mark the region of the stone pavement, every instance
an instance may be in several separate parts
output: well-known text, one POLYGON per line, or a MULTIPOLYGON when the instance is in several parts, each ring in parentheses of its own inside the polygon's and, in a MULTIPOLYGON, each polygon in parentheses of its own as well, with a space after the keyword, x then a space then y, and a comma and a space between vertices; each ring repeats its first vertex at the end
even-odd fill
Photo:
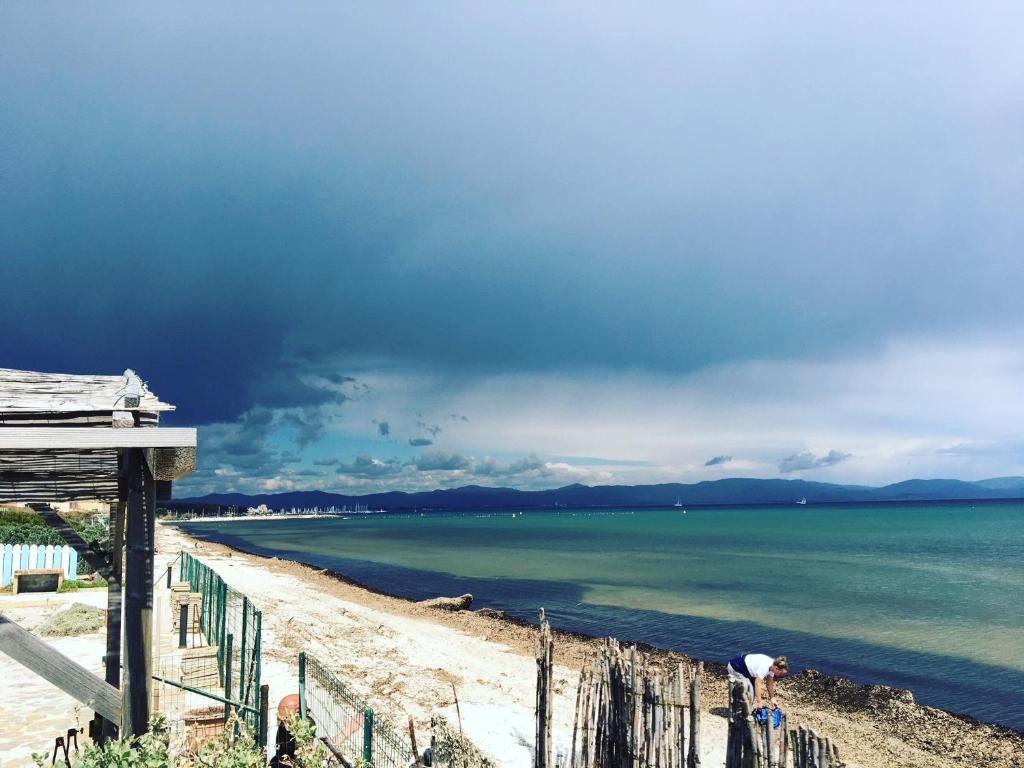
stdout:
MULTIPOLYGON (((45 764, 49 765, 56 737, 65 735, 69 728, 82 728, 87 731, 93 712, 5 655, 0 654, 0 677, 3 693, 0 697, 0 768, 17 768, 34 765, 31 758, 32 752, 47 752, 45 764)), ((102 656, 105 650, 104 632, 100 631, 87 635, 69 638, 47 638, 48 642, 58 650, 99 675, 103 674, 102 656)), ((15 613, 7 599, 0 599, 0 610, 10 614, 15 613)), ((78 736, 79 745, 83 747, 89 740, 84 732, 78 736)), ((57 606, 52 605, 47 610, 46 616, 55 610, 57 606)), ((62 597, 74 597, 77 593, 65 593, 62 597)), ((17 613, 22 613, 25 606, 17 606, 17 613)), ((105 590, 94 590, 102 593, 105 601, 105 590)))

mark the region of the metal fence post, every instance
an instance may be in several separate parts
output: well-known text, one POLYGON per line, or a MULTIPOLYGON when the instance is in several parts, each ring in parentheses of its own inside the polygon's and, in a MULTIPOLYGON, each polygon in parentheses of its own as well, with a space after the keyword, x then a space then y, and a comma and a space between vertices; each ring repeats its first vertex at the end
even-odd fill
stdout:
POLYGON ((372 709, 368 707, 364 709, 364 728, 363 751, 363 760, 369 766, 372 762, 372 746, 373 730, 374 714, 372 709))
POLYGON ((226 631, 227 609, 227 584, 221 580, 221 599, 220 634, 221 639, 225 636, 226 631))
POLYGON ((212 571, 207 566, 204 570, 203 601, 205 609, 205 618, 204 635, 207 645, 211 644, 211 630, 213 603, 212 598, 212 571))
POLYGON ((262 611, 258 610, 254 610, 254 628, 253 653, 255 654, 254 661, 255 661, 254 668, 255 684, 259 685, 261 681, 262 647, 262 611))
POLYGON ((307 716, 306 693, 306 655, 304 651, 299 653, 299 671, 298 673, 299 689, 300 719, 305 720, 307 716))
POLYGON ((243 596, 242 607, 242 612, 240 656, 240 674, 238 683, 239 699, 243 704, 247 704, 248 682, 246 675, 246 657, 248 636, 248 622, 249 602, 247 597, 243 596))
MULTIPOLYGON (((226 638, 225 650, 224 671, 223 673, 224 677, 223 685, 224 689, 224 697, 231 700, 231 667, 230 665, 232 653, 233 635, 229 633, 226 638)), ((225 722, 230 718, 230 706, 225 704, 225 722)))

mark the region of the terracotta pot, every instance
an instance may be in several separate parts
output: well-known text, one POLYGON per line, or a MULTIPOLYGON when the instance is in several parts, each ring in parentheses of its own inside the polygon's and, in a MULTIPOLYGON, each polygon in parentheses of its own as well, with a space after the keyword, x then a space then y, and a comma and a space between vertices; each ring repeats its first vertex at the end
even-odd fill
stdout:
POLYGON ((187 748, 194 753, 198 752, 203 745, 218 738, 223 732, 226 726, 226 721, 223 705, 197 708, 186 711, 183 715, 187 735, 186 740, 187 748))

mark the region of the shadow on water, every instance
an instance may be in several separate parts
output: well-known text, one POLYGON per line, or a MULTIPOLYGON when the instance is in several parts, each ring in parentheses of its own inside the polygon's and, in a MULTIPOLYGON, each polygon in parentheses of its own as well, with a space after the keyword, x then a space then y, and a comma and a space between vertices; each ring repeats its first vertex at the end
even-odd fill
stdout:
MULTIPOLYGON (((584 587, 569 583, 534 580, 472 578, 329 555, 304 553, 301 562, 328 569, 375 590, 413 600, 468 593, 474 595, 474 606, 500 609, 514 617, 535 622, 539 607, 543 607, 555 628, 595 636, 613 636, 625 641, 636 641, 680 651, 696 658, 724 661, 739 652, 786 653, 795 668, 812 668, 829 675, 846 677, 861 683, 878 683, 911 690, 918 702, 1024 731, 1024 672, 950 657, 877 645, 867 642, 774 628, 752 622, 726 621, 583 602, 584 587)), ((231 546, 250 553, 271 557, 288 556, 280 550, 262 547, 243 537, 182 525, 191 535, 231 546)))

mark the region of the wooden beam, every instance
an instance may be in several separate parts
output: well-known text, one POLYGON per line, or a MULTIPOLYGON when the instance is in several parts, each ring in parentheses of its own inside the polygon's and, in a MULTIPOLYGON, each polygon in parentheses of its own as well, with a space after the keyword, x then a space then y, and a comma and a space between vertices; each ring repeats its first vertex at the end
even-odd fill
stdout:
POLYGON ((117 722, 121 716, 120 694, 117 690, 77 663, 69 659, 46 643, 0 613, 0 650, 13 659, 107 719, 117 722))
POLYGON ((124 635, 125 679, 122 687, 123 703, 123 734, 142 735, 148 728, 152 665, 151 652, 152 574, 152 558, 148 517, 153 508, 147 509, 147 503, 152 497, 152 476, 149 472, 141 448, 124 451, 127 485, 127 516, 125 568, 124 635))
POLYGON ((0 450, 35 449, 88 449, 111 448, 183 448, 197 446, 196 428, 150 428, 122 429, 111 427, 63 427, 59 428, 37 427, 2 427, 0 431, 0 450))
POLYGON ((109 582, 111 569, 107 553, 92 547, 81 538, 59 514, 48 505, 38 504, 40 505, 32 505, 32 509, 51 527, 57 531, 64 539, 88 564, 95 571, 105 580, 109 582))

